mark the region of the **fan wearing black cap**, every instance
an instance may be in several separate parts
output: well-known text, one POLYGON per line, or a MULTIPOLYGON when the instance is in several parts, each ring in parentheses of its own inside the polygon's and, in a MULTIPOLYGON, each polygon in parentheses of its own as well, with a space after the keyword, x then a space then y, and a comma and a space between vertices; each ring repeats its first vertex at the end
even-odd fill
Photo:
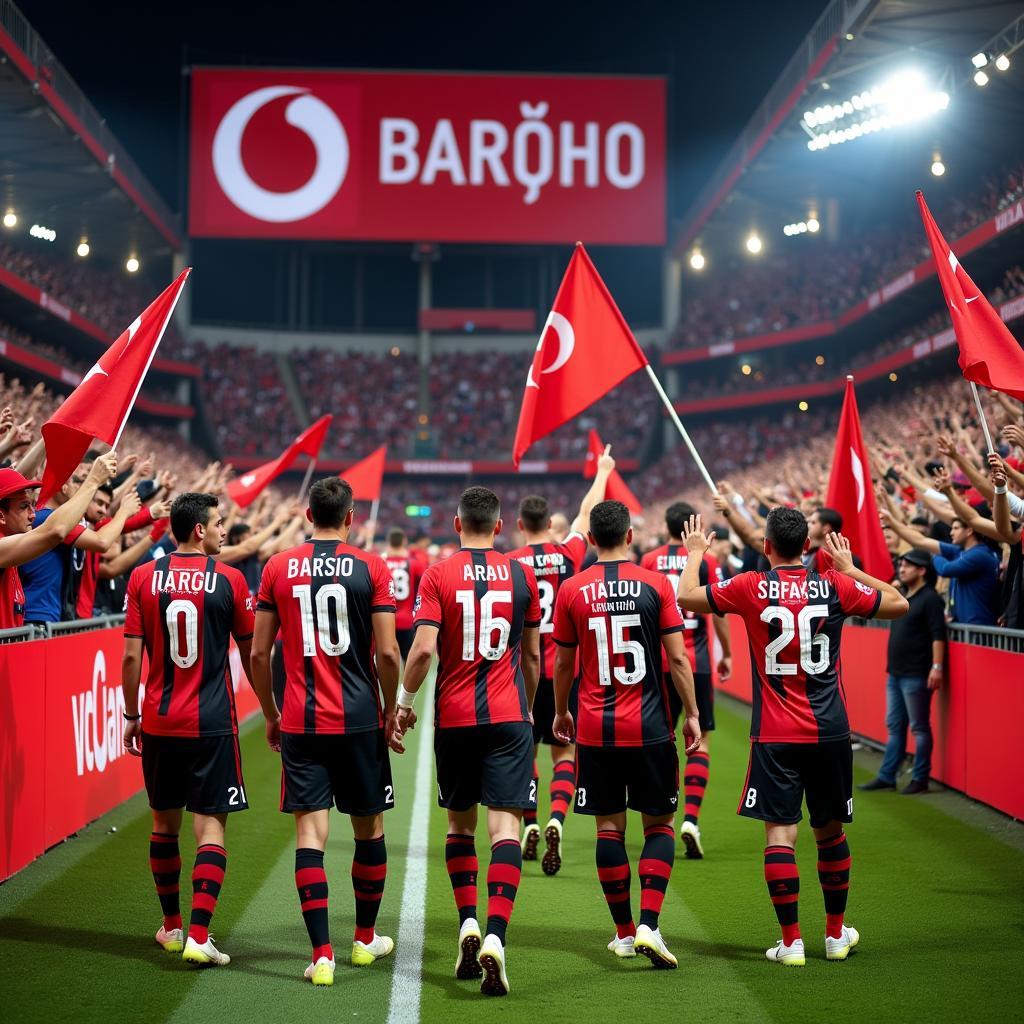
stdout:
POLYGON ((898 578, 909 604, 908 614, 891 622, 887 653, 887 747, 877 778, 858 787, 867 791, 896 789, 896 779, 906 755, 908 726, 914 737, 915 753, 911 783, 901 791, 907 796, 928 792, 933 740, 930 719, 930 705, 933 692, 940 688, 944 677, 946 627, 943 600, 934 589, 935 573, 930 552, 916 547, 898 557, 898 578))
POLYGON ((18 627, 24 624, 25 598, 17 567, 53 548, 63 540, 82 518, 97 489, 116 473, 117 458, 113 451, 95 460, 85 481, 72 498, 56 511, 37 529, 33 529, 35 517, 35 501, 32 492, 41 485, 41 481, 27 479, 14 469, 0 469, 0 629, 18 627))

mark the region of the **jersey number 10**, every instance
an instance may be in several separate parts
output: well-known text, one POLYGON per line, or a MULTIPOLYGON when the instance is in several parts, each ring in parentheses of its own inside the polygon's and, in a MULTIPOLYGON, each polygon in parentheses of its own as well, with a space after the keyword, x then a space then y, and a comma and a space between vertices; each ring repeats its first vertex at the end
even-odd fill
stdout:
POLYGON ((322 652, 331 657, 340 657, 350 649, 351 637, 347 605, 347 592, 344 586, 338 583, 322 585, 313 597, 311 584, 293 585, 293 595, 299 603, 304 657, 314 657, 317 653, 317 641, 322 652), (314 623, 314 607, 316 614, 314 623))

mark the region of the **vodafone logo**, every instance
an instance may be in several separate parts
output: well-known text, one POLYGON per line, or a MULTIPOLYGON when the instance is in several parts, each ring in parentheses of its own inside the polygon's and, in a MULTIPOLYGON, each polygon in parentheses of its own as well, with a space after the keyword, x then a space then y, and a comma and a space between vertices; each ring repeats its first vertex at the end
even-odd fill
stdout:
POLYGON ((305 219, 320 211, 336 196, 345 179, 349 165, 349 145, 344 126, 331 108, 304 88, 293 86, 268 86, 249 93, 234 103, 221 120, 213 139, 212 155, 214 172, 221 189, 234 205, 252 217, 270 223, 288 223, 305 219), (242 139, 249 122, 258 111, 271 102, 286 96, 295 96, 285 107, 284 119, 287 123, 305 133, 315 148, 316 162, 312 175, 303 185, 291 191, 277 192, 266 189, 255 182, 246 169, 242 157, 242 139))
MULTIPOLYGON (((573 354, 576 342, 574 328, 570 321, 562 314, 552 310, 549 314, 539 339, 536 351, 541 353, 548 328, 554 329, 558 338, 558 351, 555 359, 549 366, 539 369, 542 375, 556 372, 566 364, 573 354)), ((533 376, 533 364, 528 372, 527 387, 540 388, 533 376)))

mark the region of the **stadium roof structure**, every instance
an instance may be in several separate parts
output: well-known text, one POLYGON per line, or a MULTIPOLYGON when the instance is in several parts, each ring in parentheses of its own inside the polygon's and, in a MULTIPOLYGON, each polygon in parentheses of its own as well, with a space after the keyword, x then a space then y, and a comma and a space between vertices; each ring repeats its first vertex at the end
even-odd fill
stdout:
POLYGON ((76 243, 86 234, 94 251, 116 252, 119 259, 126 258, 134 244, 142 255, 169 254, 182 249, 181 224, 110 131, 102 117, 11 0, 1 0, 0 5, 0 205, 13 207, 21 218, 43 224, 76 243))
POLYGON ((990 67, 987 88, 974 84, 973 54, 1010 55, 1024 43, 1024 11, 1020 3, 952 0, 831 0, 708 183, 693 202, 672 236, 672 252, 680 258, 696 243, 704 253, 738 253, 745 233, 755 228, 763 235, 781 235, 785 224, 806 220, 809 210, 825 210, 830 201, 838 201, 845 218, 869 210, 874 217, 886 203, 913 203, 912 187, 898 188, 895 183, 916 181, 915 188, 936 181, 928 172, 935 152, 987 169, 1006 154, 1018 154, 1024 107, 1024 77, 1016 66, 1004 74, 990 67), (910 69, 918 71, 949 98, 949 106, 929 119, 816 152, 807 148, 813 133, 805 127, 804 112, 826 104, 841 104, 910 69))

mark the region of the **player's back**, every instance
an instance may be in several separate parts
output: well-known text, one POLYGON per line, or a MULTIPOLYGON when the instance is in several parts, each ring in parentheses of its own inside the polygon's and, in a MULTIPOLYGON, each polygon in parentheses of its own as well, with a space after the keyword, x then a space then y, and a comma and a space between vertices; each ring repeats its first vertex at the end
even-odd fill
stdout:
POLYGON ((393 581, 396 610, 396 631, 411 630, 413 622, 413 609, 417 588, 424 569, 420 561, 411 557, 410 550, 400 553, 387 552, 383 557, 393 581))
POLYGON ((559 594, 554 642, 564 646, 579 646, 582 674, 578 697, 577 743, 586 746, 638 746, 659 743, 672 738, 670 714, 661 663, 662 635, 684 630, 674 591, 665 576, 627 561, 600 561, 567 581, 559 594))
POLYGON ((761 742, 802 743, 842 739, 850 734, 842 683, 840 646, 843 622, 851 615, 870 617, 878 610, 881 593, 831 569, 822 574, 802 566, 782 566, 763 572, 747 572, 706 588, 711 606, 719 614, 733 612, 743 617, 749 638, 755 679, 751 731, 752 738, 761 742))
POLYGON ((521 647, 523 628, 536 628, 541 622, 536 582, 531 569, 493 549, 463 549, 430 567, 424 574, 416 601, 415 624, 433 625, 439 629, 439 656, 435 716, 439 728, 451 728, 530 720, 521 659, 521 647))
POLYGON ((536 578, 541 612, 540 637, 540 650, 541 658, 540 677, 546 679, 553 678, 555 650, 551 640, 555 603, 560 586, 579 571, 587 551, 587 540, 577 531, 568 535, 563 542, 548 542, 525 545, 510 552, 508 556, 531 568, 536 578))
POLYGON ((379 555, 336 540, 314 540, 272 556, 264 569, 257 608, 276 612, 280 620, 286 678, 282 723, 283 732, 317 734, 347 734, 379 729, 382 724, 381 702, 374 654, 373 613, 395 611, 394 586, 390 572, 379 555))
POLYGON ((183 736, 211 736, 231 734, 237 731, 234 695, 228 660, 231 634, 239 641, 252 637, 252 599, 241 572, 204 554, 175 552, 137 568, 130 577, 126 598, 125 637, 141 637, 150 660, 143 709, 143 730, 154 735, 183 736))

